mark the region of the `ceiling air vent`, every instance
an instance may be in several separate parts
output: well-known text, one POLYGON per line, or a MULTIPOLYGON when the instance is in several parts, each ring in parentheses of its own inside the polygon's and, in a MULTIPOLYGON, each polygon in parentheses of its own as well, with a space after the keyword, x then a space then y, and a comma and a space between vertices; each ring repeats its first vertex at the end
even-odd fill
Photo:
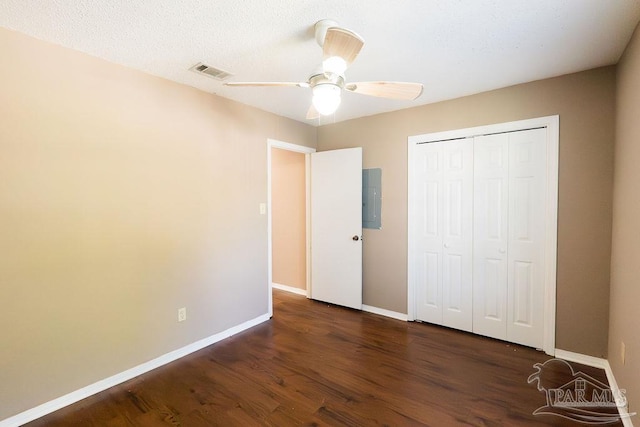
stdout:
POLYGON ((208 76, 217 80, 223 81, 231 76, 231 74, 227 72, 207 65, 202 63, 197 63, 188 70, 208 76))

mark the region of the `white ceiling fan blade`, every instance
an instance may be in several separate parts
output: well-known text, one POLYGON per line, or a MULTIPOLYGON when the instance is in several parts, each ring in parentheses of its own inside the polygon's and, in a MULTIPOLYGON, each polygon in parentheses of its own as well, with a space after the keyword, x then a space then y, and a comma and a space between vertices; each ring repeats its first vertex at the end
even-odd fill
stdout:
POLYGON ((308 110, 306 117, 306 119, 311 120, 316 119, 321 116, 320 115, 320 114, 316 109, 312 103, 310 107, 308 110))
POLYGON ((309 84, 306 82, 227 82, 223 84, 227 86, 248 87, 299 87, 308 88, 309 84))
POLYGON ((379 97, 392 99, 409 100, 413 100, 419 97, 422 93, 423 89, 423 85, 418 83, 401 82, 375 81, 373 82, 356 82, 345 85, 345 89, 355 93, 379 97))
POLYGON ((349 30, 338 27, 331 27, 327 29, 323 46, 323 59, 334 57, 341 57, 345 62, 348 67, 356 58, 363 46, 364 40, 357 34, 349 30))

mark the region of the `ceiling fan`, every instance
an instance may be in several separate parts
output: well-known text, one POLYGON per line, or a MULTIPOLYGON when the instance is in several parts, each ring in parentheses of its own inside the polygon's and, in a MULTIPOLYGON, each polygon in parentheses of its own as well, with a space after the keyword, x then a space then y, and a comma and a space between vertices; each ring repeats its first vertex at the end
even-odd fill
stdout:
POLYGON ((313 93, 312 104, 307 113, 306 119, 314 119, 322 115, 329 115, 335 112, 341 101, 341 94, 343 89, 354 93, 392 99, 407 100, 413 100, 420 96, 423 90, 423 85, 418 83, 381 81, 359 82, 348 83, 345 78, 345 71, 356 58, 364 44, 364 40, 356 33, 341 27, 333 20, 324 19, 315 23, 315 39, 323 50, 323 59, 322 66, 308 78, 307 82, 226 82, 226 86, 283 87, 294 87, 311 88, 313 93))

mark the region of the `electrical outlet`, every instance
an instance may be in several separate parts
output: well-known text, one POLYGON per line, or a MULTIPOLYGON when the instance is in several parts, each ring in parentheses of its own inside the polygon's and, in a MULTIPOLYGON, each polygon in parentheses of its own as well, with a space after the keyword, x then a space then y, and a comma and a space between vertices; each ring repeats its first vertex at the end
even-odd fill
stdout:
POLYGON ((186 308, 184 307, 179 309, 178 310, 178 322, 181 322, 186 320, 186 308))
POLYGON ((621 362, 623 366, 625 364, 626 352, 626 348, 625 343, 621 341, 620 353, 621 355, 621 362))

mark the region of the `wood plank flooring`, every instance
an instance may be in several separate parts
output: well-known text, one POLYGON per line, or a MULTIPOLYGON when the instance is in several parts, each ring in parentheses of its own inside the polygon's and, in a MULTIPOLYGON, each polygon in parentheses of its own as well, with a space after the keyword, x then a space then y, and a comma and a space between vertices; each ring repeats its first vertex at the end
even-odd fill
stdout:
MULTIPOLYGON (((527 380, 535 363, 547 361, 549 357, 533 349, 426 324, 409 323, 309 300, 302 296, 274 290, 274 316, 270 321, 28 424, 30 426, 383 426, 579 426, 577 422, 550 415, 534 416, 532 411, 546 404, 546 396, 527 380)), ((580 370, 606 383, 604 371, 575 364, 580 370)))

